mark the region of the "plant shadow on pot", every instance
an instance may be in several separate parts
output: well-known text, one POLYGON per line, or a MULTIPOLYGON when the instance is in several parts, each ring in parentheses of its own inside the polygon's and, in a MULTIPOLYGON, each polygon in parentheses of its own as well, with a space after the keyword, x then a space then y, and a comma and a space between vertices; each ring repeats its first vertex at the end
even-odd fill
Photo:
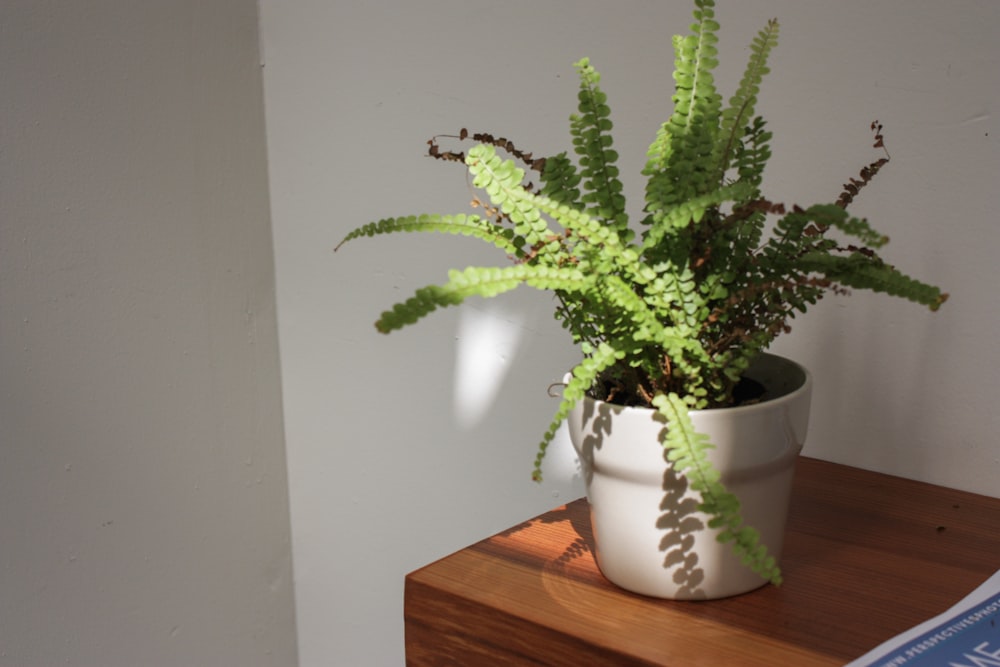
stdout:
POLYGON ((655 527, 665 532, 660 542, 660 550, 665 553, 663 565, 665 569, 673 569, 673 579, 678 588, 677 598, 696 599, 705 597, 705 592, 698 588, 705 578, 705 572, 698 567, 699 559, 694 549, 696 533, 705 529, 705 524, 699 515, 699 502, 688 495, 688 481, 671 467, 664 472, 663 481, 664 498, 660 506, 661 513, 655 527))
MULTIPOLYGON (((699 587, 705 578, 695 546, 695 535, 705 529, 705 523, 699 509, 699 500, 689 491, 688 480, 671 466, 662 447, 651 447, 648 439, 640 440, 644 450, 640 455, 647 459, 650 452, 661 459, 656 465, 640 465, 638 470, 627 461, 612 461, 599 455, 606 442, 614 437, 614 424, 624 412, 635 410, 586 398, 578 404, 583 424, 589 425, 577 448, 591 507, 592 531, 603 547, 594 550, 598 566, 608 579, 619 586, 635 592, 647 594, 638 571, 629 572, 630 565, 613 556, 610 563, 605 551, 626 552, 648 548, 649 537, 658 538, 658 551, 662 553, 662 578, 672 581, 673 597, 679 599, 704 599, 707 594, 699 587), (655 532, 634 528, 634 520, 601 520, 634 504, 636 515, 654 519, 655 532), (658 489, 662 497, 658 503, 649 503, 650 482, 663 470, 658 489), (614 493, 613 506, 606 509, 606 498, 614 493), (658 508, 659 516, 648 515, 651 508, 658 508), (601 506, 595 509, 595 494, 601 506), (601 477, 595 484, 595 471, 601 477)), ((666 425, 659 413, 643 410, 644 414, 655 429, 657 440, 666 425)))

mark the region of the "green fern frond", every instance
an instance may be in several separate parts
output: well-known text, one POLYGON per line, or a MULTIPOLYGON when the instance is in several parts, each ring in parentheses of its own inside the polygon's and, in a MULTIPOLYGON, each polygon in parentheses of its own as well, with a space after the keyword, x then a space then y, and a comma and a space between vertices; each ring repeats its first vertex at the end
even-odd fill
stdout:
POLYGON ((571 116, 571 132, 575 149, 578 156, 586 190, 581 202, 588 204, 587 212, 594 216, 602 218, 620 234, 628 230, 628 217, 626 213, 626 204, 618 169, 615 165, 619 154, 612 148, 613 140, 610 132, 613 126, 606 94, 600 89, 600 75, 585 57, 574 64, 578 71, 580 80, 578 114, 571 116))
POLYGON ((694 15, 697 22, 691 26, 691 34, 687 36, 676 36, 673 40, 675 55, 675 93, 673 97, 674 110, 649 152, 651 157, 647 164, 646 172, 651 176, 647 193, 647 207, 653 211, 667 207, 678 201, 705 193, 711 189, 712 156, 718 131, 718 118, 721 106, 721 97, 716 90, 713 72, 718 63, 717 36, 719 25, 714 18, 714 2, 710 0, 699 0, 694 15))
POLYGON ((775 225, 775 232, 765 245, 761 253, 769 259, 767 263, 773 274, 781 274, 788 269, 790 259, 812 251, 821 250, 828 253, 837 247, 837 243, 822 236, 828 228, 836 228, 872 247, 879 247, 887 242, 888 238, 878 233, 863 219, 851 217, 844 209, 834 204, 818 204, 805 209, 797 207, 782 217, 775 225))
POLYGON ((691 25, 691 35, 678 37, 674 40, 675 56, 675 83, 674 110, 669 122, 673 128, 681 130, 673 135, 687 141, 701 132, 695 132, 700 122, 713 122, 718 117, 721 105, 721 98, 716 91, 713 73, 718 64, 717 33, 720 27, 714 16, 714 0, 696 0, 695 23, 691 25))
POLYGON ((641 360, 647 350, 652 349, 657 360, 661 354, 665 354, 681 365, 685 359, 696 359, 704 363, 709 357, 695 336, 686 335, 681 327, 667 327, 649 306, 648 301, 636 293, 626 282, 616 275, 610 275, 605 278, 602 284, 607 305, 619 309, 623 316, 618 326, 624 328, 625 336, 617 342, 617 346, 629 353, 630 357, 641 360))
POLYGON ((600 373, 625 357, 625 352, 613 348, 609 343, 601 343, 573 369, 569 383, 563 388, 563 396, 555 415, 538 446, 532 477, 537 482, 543 481, 542 466, 548 447, 558 430, 578 401, 582 399, 593 384, 600 373))
POLYGON ((760 86, 764 76, 769 72, 767 62, 771 51, 777 46, 779 25, 776 19, 772 19, 753 41, 750 48, 751 54, 741 81, 727 107, 721 114, 720 137, 724 140, 719 144, 720 152, 717 158, 718 169, 716 182, 721 183, 730 166, 736 147, 742 143, 743 136, 754 114, 760 86))
POLYGON ((541 195, 535 195, 526 191, 522 191, 517 195, 526 207, 530 206, 547 215, 557 222, 565 229, 571 231, 593 247, 600 247, 615 256, 620 255, 627 246, 622 243, 620 239, 604 221, 578 209, 541 195))
POLYGON ((593 285, 591 280, 576 268, 556 268, 521 264, 507 267, 470 267, 461 271, 454 270, 449 272, 449 281, 443 285, 432 285, 417 290, 413 297, 393 306, 391 310, 384 312, 376 323, 376 328, 384 334, 413 323, 441 307, 456 305, 472 296, 489 298, 514 289, 522 283, 541 290, 582 291, 593 285))
MULTIPOLYGON (((675 92, 673 96, 674 110, 670 117, 661 127, 647 153, 647 163, 643 172, 647 177, 645 198, 647 215, 642 224, 657 227, 665 212, 682 202, 712 192, 719 184, 715 177, 714 157, 719 129, 721 97, 716 90, 713 73, 717 63, 718 24, 714 18, 714 2, 710 0, 696 0, 695 22, 691 27, 691 35, 675 36, 673 40, 675 55, 675 92)), ((669 255, 676 256, 687 254, 691 246, 682 232, 668 230, 666 234, 671 240, 669 251, 660 249, 651 253, 651 259, 658 261, 669 255)))
POLYGON ((731 166, 735 170, 737 180, 750 184, 755 188, 759 189, 762 183, 764 171, 771 157, 770 142, 773 133, 765 130, 766 121, 758 115, 748 126, 743 133, 741 141, 735 145, 735 152, 731 166))
POLYGON ((513 231, 478 216, 461 214, 455 215, 423 214, 424 215, 389 218, 369 223, 350 232, 334 249, 335 251, 350 240, 362 237, 368 237, 399 232, 433 232, 474 237, 492 244, 511 255, 518 255, 520 246, 524 244, 523 239, 517 237, 513 231))
POLYGON ((864 244, 872 248, 879 248, 888 243, 889 238, 873 229, 867 220, 851 216, 841 207, 834 204, 820 204, 811 207, 805 211, 805 215, 812 220, 826 227, 833 227, 838 229, 842 232, 857 239, 864 244))
POLYGON ((742 201, 753 194, 754 189, 749 183, 735 182, 730 185, 716 189, 703 195, 685 200, 672 207, 655 212, 652 218, 655 224, 647 231, 642 244, 644 250, 655 248, 671 232, 700 222, 709 209, 720 206, 725 203, 742 201))
POLYGON ((737 176, 736 182, 744 183, 750 189, 744 201, 749 208, 740 211, 738 206, 733 209, 734 224, 726 233, 717 235, 713 243, 723 247, 722 261, 718 262, 718 274, 728 282, 732 282, 734 276, 745 274, 753 275, 752 259, 756 249, 760 246, 767 223, 767 204, 759 197, 764 170, 771 156, 769 144, 771 133, 764 130, 765 122, 758 116, 745 131, 742 140, 737 144, 733 164, 737 176))
POLYGON ((675 393, 657 395, 652 402, 667 422, 662 441, 668 461, 687 479, 691 489, 701 496, 700 510, 710 515, 709 526, 720 530, 718 538, 720 542, 733 542, 733 549, 753 571, 776 584, 781 584, 781 573, 773 558, 769 556, 766 547, 759 542, 759 536, 756 531, 743 525, 739 500, 725 488, 716 469, 708 460, 707 453, 713 446, 705 435, 696 431, 688 413, 689 405, 675 393))
POLYGON ((846 256, 839 256, 816 252, 804 254, 796 263, 804 270, 819 273, 831 280, 848 287, 870 290, 904 298, 927 307, 934 312, 947 300, 948 295, 935 286, 922 282, 904 274, 881 260, 856 251, 846 256))
POLYGON ((638 275, 633 269, 638 266, 639 256, 618 233, 615 227, 573 206, 548 197, 531 193, 520 184, 521 177, 512 161, 498 157, 493 147, 486 143, 470 148, 467 159, 476 186, 485 189, 493 204, 502 208, 515 225, 515 232, 522 234, 535 250, 536 263, 560 264, 567 261, 587 262, 586 268, 600 272, 623 271, 638 275), (572 233, 576 242, 574 255, 560 242, 552 240, 561 238, 550 227, 544 214, 572 233))
POLYGON ((566 151, 546 159, 541 175, 542 186, 540 193, 562 204, 579 207, 580 197, 580 192, 578 188, 581 178, 574 165, 567 156, 566 151))
POLYGON ((431 285, 417 290, 414 295, 405 301, 394 305, 390 310, 383 312, 375 324, 377 330, 382 333, 388 333, 414 323, 426 315, 441 307, 457 305, 464 300, 465 295, 441 286, 431 285))
POLYGON ((537 208, 527 203, 521 195, 526 192, 523 185, 524 173, 513 160, 506 160, 499 156, 492 145, 483 143, 470 148, 465 160, 470 173, 473 177, 473 185, 485 191, 491 202, 505 214, 514 226, 515 233, 525 239, 526 245, 534 245, 550 234, 547 223, 541 216, 537 208))

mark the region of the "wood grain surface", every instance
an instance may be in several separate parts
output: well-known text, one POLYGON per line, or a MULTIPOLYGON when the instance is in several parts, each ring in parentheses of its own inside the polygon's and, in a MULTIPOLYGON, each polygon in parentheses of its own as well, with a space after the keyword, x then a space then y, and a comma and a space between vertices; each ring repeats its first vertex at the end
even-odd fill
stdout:
POLYGON ((827 666, 844 664, 885 640, 950 607, 1000 567, 1000 500, 803 457, 798 463, 782 563, 786 583, 724 600, 685 602, 652 599, 621 590, 604 580, 595 562, 588 504, 582 498, 514 527, 407 575, 404 590, 407 665, 644 665, 827 666))

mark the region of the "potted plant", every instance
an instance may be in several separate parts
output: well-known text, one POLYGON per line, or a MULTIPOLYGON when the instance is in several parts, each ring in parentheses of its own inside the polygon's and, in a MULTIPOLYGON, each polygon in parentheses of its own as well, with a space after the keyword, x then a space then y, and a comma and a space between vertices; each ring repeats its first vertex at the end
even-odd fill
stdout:
POLYGON ((555 314, 582 352, 582 359, 567 375, 559 407, 541 442, 533 476, 539 480, 546 447, 566 418, 586 475, 601 569, 611 580, 631 590, 664 597, 721 597, 782 580, 777 562, 794 460, 804 439, 810 381, 799 365, 763 353, 775 337, 789 329, 789 320, 828 293, 865 288, 901 297, 936 310, 948 296, 887 264, 876 251, 889 240, 845 208, 889 160, 879 123, 872 123, 876 147, 885 153, 848 181, 837 201, 804 207, 770 201, 760 191, 771 135, 755 112, 758 91, 778 36, 778 21, 770 20, 751 43, 749 61, 735 93, 725 104, 715 86, 717 30, 713 0, 696 0, 691 34, 674 37, 676 84, 672 110, 647 151, 645 205, 638 225, 632 226, 616 164, 609 107, 597 72, 586 58, 578 62, 580 106, 569 122, 577 164, 564 153, 539 159, 504 138, 462 130, 453 140, 476 142, 465 151, 442 150, 437 137, 428 142, 434 158, 464 163, 478 192, 472 214, 425 214, 384 219, 355 229, 341 241, 408 230, 468 235, 498 247, 511 260, 508 266, 452 269, 445 284, 428 286, 382 314, 375 325, 380 332, 391 332, 472 296, 492 297, 524 284, 555 293, 555 314), (757 432, 756 424, 766 428, 762 436, 729 443, 730 435, 757 432), (604 506, 605 497, 623 490, 625 498, 604 506), (616 559, 646 558, 645 566, 616 559), (611 443, 620 435, 628 436, 626 444, 611 443), (632 527, 648 535, 633 538, 632 527), (752 426, 727 420, 748 419, 752 426))

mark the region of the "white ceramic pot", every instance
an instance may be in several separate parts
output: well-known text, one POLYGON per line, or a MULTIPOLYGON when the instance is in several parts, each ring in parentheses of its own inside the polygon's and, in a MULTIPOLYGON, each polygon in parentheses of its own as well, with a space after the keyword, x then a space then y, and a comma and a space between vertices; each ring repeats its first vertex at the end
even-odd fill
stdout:
MULTIPOLYGON (((732 552, 731 545, 717 542, 718 531, 707 527, 708 517, 697 510, 700 499, 666 461, 659 437, 665 423, 655 410, 623 407, 587 398, 579 402, 569 417, 570 436, 580 458, 590 504, 598 565, 607 579, 625 589, 650 596, 675 599, 713 599, 737 595, 762 586, 766 581, 746 567, 732 552)), ((781 552, 795 462, 806 437, 812 379, 804 367, 781 357, 765 354, 745 374, 764 385, 767 391, 761 403, 739 407, 691 411, 695 429, 708 435, 715 446, 708 455, 728 489, 739 498, 744 521, 758 530, 770 553, 777 559, 781 552)))

